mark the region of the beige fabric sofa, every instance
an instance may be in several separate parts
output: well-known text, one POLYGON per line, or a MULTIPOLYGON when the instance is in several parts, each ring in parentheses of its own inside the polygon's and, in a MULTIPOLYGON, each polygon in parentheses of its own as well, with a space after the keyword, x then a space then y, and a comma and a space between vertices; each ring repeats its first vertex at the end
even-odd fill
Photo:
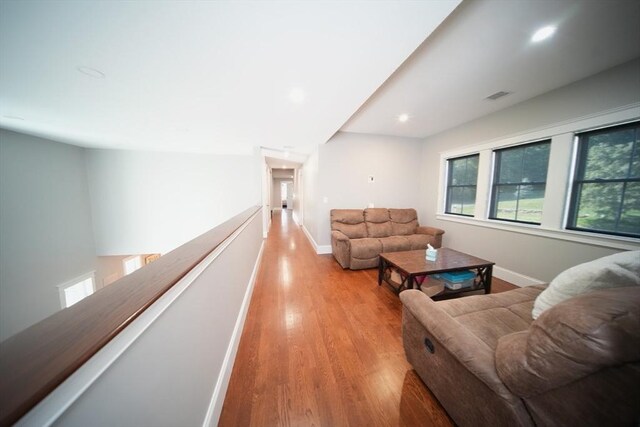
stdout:
POLYGON ((419 226, 415 209, 400 209, 371 208, 363 210, 349 209, 334 209, 330 211, 331 223, 331 236, 332 252, 335 258, 343 268, 360 269, 377 267, 379 254, 383 252, 392 252, 419 249, 426 249, 429 243, 436 248, 441 247, 443 230, 436 228, 419 226))
POLYGON ((624 426, 639 425, 640 417, 640 286, 615 288, 594 291, 568 299, 546 310, 534 321, 531 316, 534 300, 545 286, 522 288, 502 293, 435 302, 418 290, 408 290, 399 294, 403 304, 403 338, 406 357, 458 426, 624 426))

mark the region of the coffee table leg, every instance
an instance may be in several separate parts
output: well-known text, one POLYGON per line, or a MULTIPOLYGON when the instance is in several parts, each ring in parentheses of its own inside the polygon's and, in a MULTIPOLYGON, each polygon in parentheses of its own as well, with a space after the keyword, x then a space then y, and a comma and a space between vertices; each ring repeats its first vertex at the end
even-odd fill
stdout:
POLYGON ((486 267, 482 267, 478 268, 478 272, 480 283, 483 287, 485 291, 485 294, 489 294, 491 292, 492 274, 492 266, 488 266, 486 267))
POLYGON ((413 287, 413 276, 409 274, 402 282, 399 287, 397 291, 398 295, 402 290, 408 289, 412 289, 413 287))
POLYGON ((384 261, 382 257, 379 258, 378 273, 378 286, 381 286, 382 282, 383 275, 384 269, 384 261))
POLYGON ((486 274, 485 293, 486 294, 487 294, 491 293, 492 277, 492 272, 493 266, 487 266, 485 274, 486 274))

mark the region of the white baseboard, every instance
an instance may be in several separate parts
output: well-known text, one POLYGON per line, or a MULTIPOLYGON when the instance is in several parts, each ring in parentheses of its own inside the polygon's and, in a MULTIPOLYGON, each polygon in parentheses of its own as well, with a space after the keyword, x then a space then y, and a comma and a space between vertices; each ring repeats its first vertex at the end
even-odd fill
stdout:
POLYGON ((511 283, 517 286, 522 287, 543 284, 547 282, 541 280, 517 273, 507 269, 497 266, 493 266, 493 276, 511 283))
POLYGON ((317 244, 309 232, 303 224, 301 227, 301 228, 307 238, 311 244, 314 250, 317 252, 318 245, 317 244))
POLYGON ((209 405, 205 419, 203 423, 203 427, 212 427, 217 426, 222 409, 234 364, 249 306, 262 258, 264 246, 264 240, 261 245, 257 259, 253 269, 243 301, 225 357, 221 369, 220 374, 216 383, 210 404, 209 405))
POLYGON ((331 254, 332 252, 332 250, 331 245, 319 245, 316 249, 316 253, 319 254, 331 254))
POLYGON ((318 245, 304 225, 301 226, 301 227, 303 231, 306 236, 317 254, 331 254, 332 250, 331 245, 318 245))

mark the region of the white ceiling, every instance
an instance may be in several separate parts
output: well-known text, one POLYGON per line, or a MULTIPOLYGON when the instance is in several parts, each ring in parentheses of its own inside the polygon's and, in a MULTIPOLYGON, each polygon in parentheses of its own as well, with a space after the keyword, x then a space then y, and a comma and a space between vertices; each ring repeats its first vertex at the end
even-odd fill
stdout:
POLYGON ((326 142, 443 20, 461 0, 399 1, 126 1, 100 1, 38 0, 34 1, 0 1, 0 126, 81 146, 191 152, 248 153, 259 146, 281 149, 289 145, 299 152, 309 152, 318 144, 326 142), (302 105, 291 102, 288 96, 293 88, 303 88, 306 97, 302 105), (77 67, 89 67, 105 74, 103 79, 80 74, 77 67))
POLYGON ((423 138, 563 86, 640 56, 640 0, 579 0, 541 1, 489 0, 485 1, 465 1, 447 19, 343 127, 342 131, 423 138), (537 44, 530 43, 530 38, 534 31, 546 25, 557 25, 557 32, 552 38, 537 44), (514 92, 495 101, 484 99, 498 91, 514 92), (400 123, 396 118, 403 113, 411 117, 406 123, 400 123))
POLYGON ((265 160, 268 166, 275 170, 276 169, 289 169, 291 170, 299 168, 302 166, 302 162, 298 162, 284 158, 277 158, 273 157, 265 156, 265 160))
POLYGON ((294 176, 294 169, 273 169, 272 172, 272 178, 279 179, 283 179, 281 178, 288 179, 292 179, 294 176))

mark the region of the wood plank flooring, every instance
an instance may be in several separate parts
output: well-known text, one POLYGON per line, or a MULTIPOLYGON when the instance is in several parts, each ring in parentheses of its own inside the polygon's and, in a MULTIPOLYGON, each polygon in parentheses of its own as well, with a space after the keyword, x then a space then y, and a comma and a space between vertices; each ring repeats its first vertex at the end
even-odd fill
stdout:
MULTIPOLYGON (((443 408, 422 382, 405 359, 401 336, 401 304, 397 295, 385 286, 377 287, 377 269, 355 271, 343 270, 331 255, 317 255, 299 227, 292 220, 289 210, 274 215, 227 393, 218 426, 449 426, 454 425, 443 408)), ((515 286, 494 278, 493 292, 501 292, 515 286)))

